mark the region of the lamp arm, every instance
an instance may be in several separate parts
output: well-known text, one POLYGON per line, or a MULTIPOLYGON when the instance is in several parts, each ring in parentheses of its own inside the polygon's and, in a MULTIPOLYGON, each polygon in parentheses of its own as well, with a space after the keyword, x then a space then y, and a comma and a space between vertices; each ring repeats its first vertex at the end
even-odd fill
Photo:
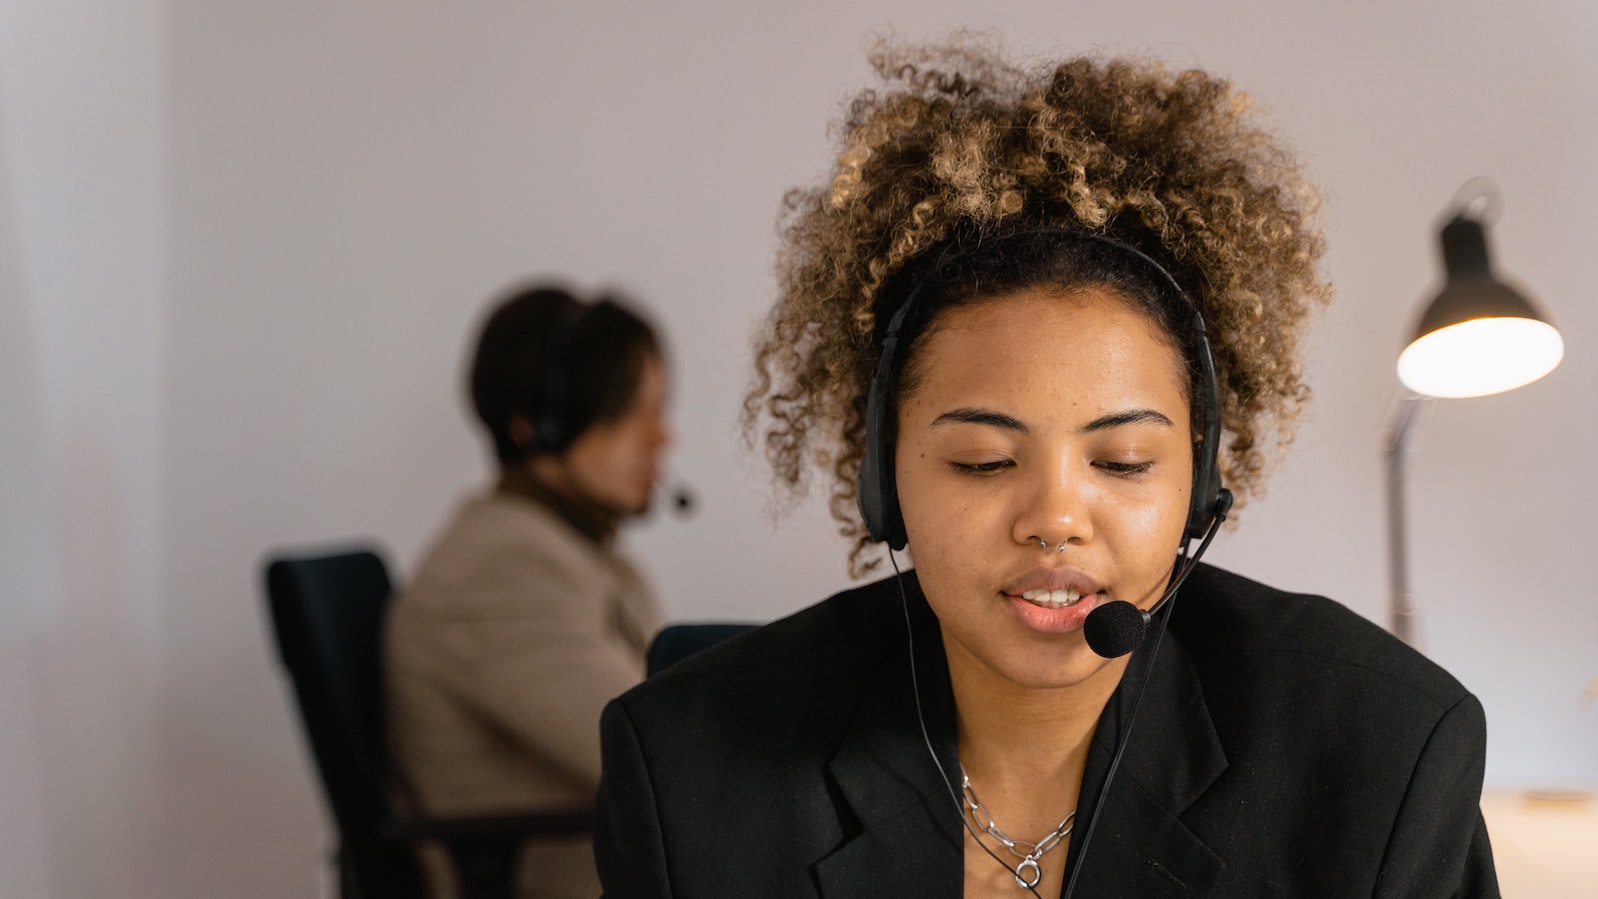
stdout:
POLYGON ((1393 634, 1412 646, 1416 645, 1415 624, 1418 610, 1409 584, 1406 530, 1405 484, 1407 471, 1407 458, 1424 426, 1423 412, 1430 407, 1433 398, 1401 388, 1393 404, 1383 436, 1383 454, 1386 470, 1387 526, 1390 589, 1389 628, 1393 634))

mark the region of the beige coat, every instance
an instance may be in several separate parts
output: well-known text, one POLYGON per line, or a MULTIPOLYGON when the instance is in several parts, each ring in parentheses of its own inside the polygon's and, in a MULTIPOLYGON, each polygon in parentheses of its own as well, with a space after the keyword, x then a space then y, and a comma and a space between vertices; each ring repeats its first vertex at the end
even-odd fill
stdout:
MULTIPOLYGON (((659 625, 659 607, 649 587, 625 558, 588 540, 556 514, 529 498, 499 493, 465 502, 422 563, 411 585, 393 603, 387 626, 386 657, 388 730, 397 772, 424 811, 435 815, 591 810, 600 775, 598 719, 605 703, 643 679, 645 647, 659 625)), ((524 897, 598 896, 599 890, 588 839, 528 847, 523 860, 524 897)))

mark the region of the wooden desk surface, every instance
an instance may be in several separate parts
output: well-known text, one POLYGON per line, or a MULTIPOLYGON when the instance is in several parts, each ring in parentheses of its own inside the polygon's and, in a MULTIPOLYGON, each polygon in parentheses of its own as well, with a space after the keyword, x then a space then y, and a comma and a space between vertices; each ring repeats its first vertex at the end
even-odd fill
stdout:
POLYGON ((1491 839, 1501 890, 1506 899, 1598 899, 1598 795, 1569 791, 1551 792, 1485 791, 1481 803, 1491 839))

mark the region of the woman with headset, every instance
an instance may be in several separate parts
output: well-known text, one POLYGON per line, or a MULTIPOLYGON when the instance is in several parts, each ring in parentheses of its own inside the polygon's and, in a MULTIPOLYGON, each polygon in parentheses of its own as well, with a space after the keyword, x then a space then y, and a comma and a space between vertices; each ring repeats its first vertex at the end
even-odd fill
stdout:
POLYGON ((1313 193, 1283 146, 1250 117, 1246 98, 1218 77, 1132 60, 1080 58, 1028 69, 968 36, 932 47, 879 46, 872 62, 885 83, 852 102, 835 168, 824 185, 790 194, 778 302, 756 347, 757 378, 745 407, 781 482, 798 488, 811 462, 832 475, 832 510, 855 540, 854 573, 874 566, 873 547, 886 542, 893 573, 681 663, 606 707, 596 856, 608 896, 1490 896, 1498 894, 1479 802, 1486 735, 1480 704, 1449 675, 1344 607, 1319 597, 1290 595, 1196 561, 1233 503, 1255 495, 1307 396, 1297 350, 1311 314, 1328 299, 1313 193))
MULTIPOLYGON (((606 702, 643 679, 646 648, 662 617, 654 589, 621 547, 620 529, 649 510, 671 434, 665 416, 668 384, 663 344, 652 326, 614 296, 581 297, 555 283, 520 286, 498 301, 484 318, 468 364, 470 402, 496 460, 493 486, 462 499, 423 555, 411 581, 396 597, 385 626, 386 724, 401 799, 423 814, 465 816, 586 811, 592 806, 599 776, 598 715, 606 702)), ((525 899, 592 897, 599 889, 586 834, 531 839, 519 854, 516 895, 525 899)), ((424 855, 437 897, 456 896, 447 866, 434 854, 424 855)))

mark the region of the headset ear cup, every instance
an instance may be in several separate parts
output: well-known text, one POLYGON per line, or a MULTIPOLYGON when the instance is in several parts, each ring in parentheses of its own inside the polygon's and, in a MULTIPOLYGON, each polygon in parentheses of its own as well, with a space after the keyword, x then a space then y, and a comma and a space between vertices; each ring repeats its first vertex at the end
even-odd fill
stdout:
POLYGON ((1193 513, 1188 523, 1187 536, 1192 539, 1204 540, 1212 526, 1226 520, 1233 502, 1233 495, 1230 490, 1223 487, 1216 490, 1212 498, 1201 507, 1197 506, 1193 508, 1193 513))
MULTIPOLYGON (((1213 356, 1202 315, 1196 303, 1182 292, 1192 310, 1198 332, 1197 349, 1204 393, 1203 434, 1195 452, 1193 488, 1190 503, 1186 534, 1190 539, 1204 539, 1215 519, 1224 519, 1231 505, 1231 492, 1222 488, 1218 460, 1220 437, 1219 385, 1213 356)), ((1172 285, 1180 291, 1180 286, 1171 278, 1172 285)))
POLYGON ((564 428, 556 411, 552 409, 547 409, 539 415, 534 423, 534 433, 537 443, 537 449, 541 452, 558 453, 565 449, 565 439, 564 428))
POLYGON ((540 371, 536 383, 537 393, 534 407, 540 410, 533 420, 534 434, 537 440, 537 451, 557 454, 564 451, 575 435, 568 433, 566 418, 570 401, 568 378, 571 361, 570 346, 581 323, 591 308, 577 300, 559 309, 553 317, 540 357, 540 371))
POLYGON ((899 507, 894 479, 892 454, 887 441, 887 416, 889 412, 896 337, 891 336, 885 341, 877 372, 872 380, 867 399, 865 448, 857 480, 857 504, 870 538, 875 541, 888 543, 891 549, 902 550, 908 541, 899 507))
POLYGON ((1187 537, 1194 539, 1202 539, 1206 534, 1212 521, 1218 513, 1225 515, 1219 509, 1219 493, 1225 493, 1227 497, 1227 506, 1230 507, 1230 491, 1217 490, 1218 479, 1214 467, 1213 460, 1207 456, 1197 465, 1186 530, 1187 537))
POLYGON ((880 475, 876 468, 876 458, 869 443, 865 455, 862 461, 857 480, 857 504, 864 524, 871 540, 879 542, 885 540, 884 531, 880 475))
POLYGON ((862 463, 857 484, 857 503, 870 538, 875 541, 886 542, 893 550, 902 550, 907 544, 907 537, 891 479, 892 475, 883 468, 881 455, 868 450, 866 458, 862 463))
POLYGON ((887 473, 882 469, 882 459, 884 452, 881 422, 882 413, 877 402, 874 383, 872 395, 868 401, 866 444, 857 479, 857 504, 870 539, 879 542, 887 540, 890 529, 886 520, 888 516, 884 479, 887 473))

